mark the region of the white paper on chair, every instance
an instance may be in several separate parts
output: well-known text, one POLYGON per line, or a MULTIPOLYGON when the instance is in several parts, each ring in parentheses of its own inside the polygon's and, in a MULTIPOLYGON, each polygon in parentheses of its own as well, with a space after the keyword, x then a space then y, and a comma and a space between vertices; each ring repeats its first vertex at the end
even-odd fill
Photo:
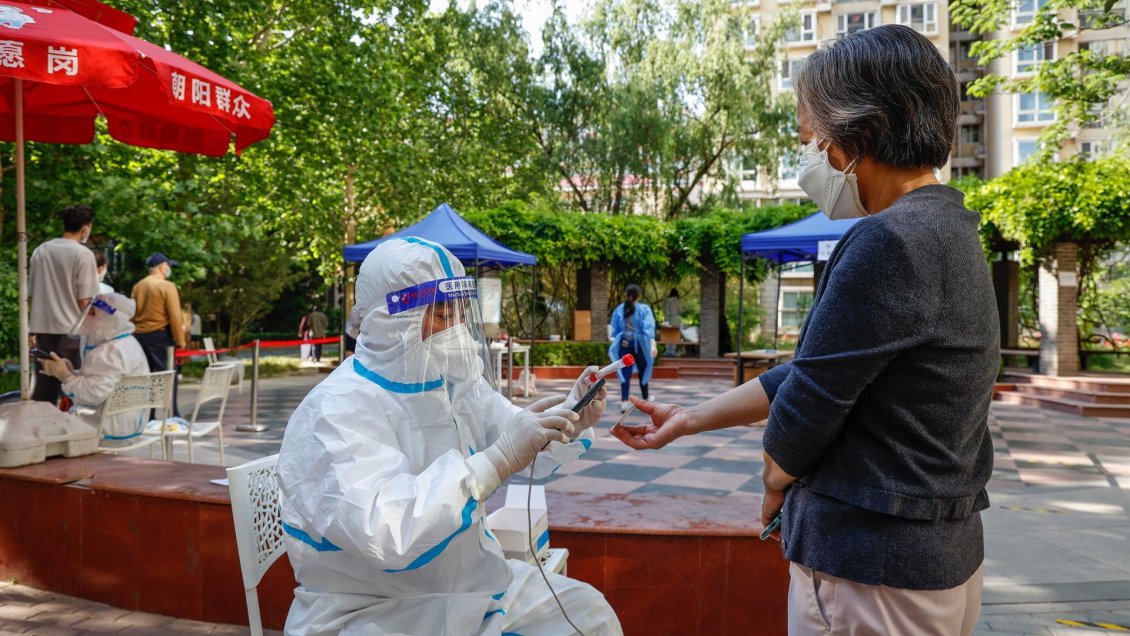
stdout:
POLYGON ((220 486, 229 487, 229 480, 226 478, 219 478, 221 479, 216 479, 208 480, 212 483, 220 486))

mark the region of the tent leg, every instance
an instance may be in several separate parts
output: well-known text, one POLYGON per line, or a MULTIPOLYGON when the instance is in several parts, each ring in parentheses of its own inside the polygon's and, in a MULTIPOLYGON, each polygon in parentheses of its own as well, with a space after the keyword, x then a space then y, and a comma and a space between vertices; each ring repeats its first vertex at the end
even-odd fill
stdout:
POLYGON ((743 315, 744 295, 744 286, 746 262, 743 255, 741 261, 739 287, 739 299, 737 329, 738 334, 737 341, 737 370, 736 377, 738 386, 744 384, 744 363, 742 359, 742 348, 744 337, 743 315))
POLYGON ((782 263, 778 260, 777 267, 777 283, 776 296, 774 304, 774 308, 776 315, 774 322, 775 327, 774 332, 774 340, 773 347, 775 351, 778 346, 778 341, 780 324, 779 323, 781 315, 780 309, 781 295, 781 279, 782 263))
POLYGON ((527 355, 532 355, 534 344, 536 338, 537 320, 538 283, 536 263, 532 269, 533 278, 532 285, 533 292, 532 297, 531 328, 529 336, 530 340, 530 348, 527 355))

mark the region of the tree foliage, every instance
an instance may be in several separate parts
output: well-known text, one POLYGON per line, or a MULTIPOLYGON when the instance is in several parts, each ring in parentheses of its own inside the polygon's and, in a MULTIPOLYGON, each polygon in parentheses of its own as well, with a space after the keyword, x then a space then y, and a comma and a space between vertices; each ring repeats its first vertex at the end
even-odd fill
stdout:
MULTIPOLYGON (((544 201, 559 199, 561 179, 581 174, 596 184, 593 206, 573 196, 574 208, 615 212, 648 209, 662 217, 699 215, 711 206, 691 195, 700 183, 726 181, 725 161, 742 153, 770 166, 791 105, 769 96, 774 60, 771 35, 754 51, 741 48, 742 17, 725 0, 689 1, 603 0, 581 28, 573 29, 558 11, 546 26, 544 51, 534 57, 519 17, 506 0, 434 11, 427 0, 323 1, 311 0, 109 0, 112 5, 139 17, 137 35, 182 54, 273 101, 277 121, 270 137, 236 156, 212 158, 133 148, 112 141, 101 124, 94 142, 80 146, 28 144, 28 227, 31 247, 60 233, 57 211, 71 203, 89 203, 97 209, 93 246, 113 252, 114 285, 125 293, 143 274, 144 256, 158 250, 181 262, 175 277, 185 296, 203 301, 199 313, 220 312, 228 332, 240 330, 282 291, 277 283, 296 268, 330 283, 342 273, 341 247, 346 241, 368 239, 412 222, 444 200, 461 209, 502 209, 509 200, 544 201), (216 294, 218 281, 228 281, 243 292, 216 294)), ((692 266, 671 257, 676 231, 654 218, 569 215, 550 205, 559 223, 538 212, 533 231, 502 215, 491 220, 503 230, 540 241, 540 232, 554 232, 573 264, 619 255, 620 270, 633 277, 692 266)), ((15 245, 13 147, 0 143, 0 245, 15 245)), ((0 298, 11 296, 16 250, 0 250, 0 298)), ((686 254, 706 258, 709 248, 686 246, 686 254)), ((0 353, 14 351, 14 340, 0 340, 0 353)), ((563 260, 557 279, 567 279, 563 260)))
POLYGON ((1130 242, 1130 161, 1124 157, 1110 157, 1095 161, 1077 159, 1066 162, 1028 164, 1014 169, 1005 175, 971 188, 967 194, 966 204, 983 215, 982 233, 988 242, 1003 240, 1019 246, 1022 260, 1021 322, 1028 329, 1035 329, 1038 310, 1036 274, 1038 264, 1058 241, 1078 243, 1078 276, 1082 334, 1091 334, 1097 325, 1107 331, 1122 319, 1125 303, 1111 297, 1110 290, 1121 287, 1099 284, 1104 262, 1119 246, 1130 242))
MULTIPOLYGON (((991 37, 972 44, 971 53, 982 67, 1001 59, 1009 59, 1016 51, 1049 43, 1069 41, 1086 32, 1109 33, 1116 45, 1113 50, 1083 49, 1060 55, 1057 59, 1041 62, 1032 76, 1010 78, 998 73, 990 73, 970 84, 967 92, 976 97, 984 97, 999 90, 1011 93, 1041 92, 1055 99, 1056 121, 1044 129, 1042 139, 1046 142, 1059 142, 1070 136, 1074 127, 1093 122, 1111 112, 1111 99, 1121 92, 1130 72, 1130 54, 1125 47, 1125 36, 1113 30, 1130 25, 1125 4, 1115 0, 1050 0, 1040 5, 1033 18, 1013 35, 993 38, 994 34, 1006 32, 1012 20, 1015 3, 1008 0, 953 0, 950 6, 952 21, 974 33, 991 37)), ((1059 143, 1045 143, 1041 156, 1051 158, 1059 143)))
POLYGON ((1031 164, 1019 167, 978 187, 967 195, 967 206, 981 213, 990 231, 1019 244, 1025 262, 1035 261, 1059 241, 1075 242, 1087 249, 1105 250, 1118 243, 1130 241, 1130 160, 1122 157, 1110 157, 1094 161, 1076 160, 1051 164, 1031 164))
MULTIPOLYGON (((469 222, 509 247, 533 254, 538 258, 538 294, 562 302, 557 314, 565 315, 573 310, 576 297, 575 272, 599 262, 608 264, 613 283, 631 281, 649 289, 665 291, 712 268, 732 276, 741 275, 740 239, 744 234, 780 226, 800 219, 814 211, 813 206, 768 206, 749 211, 714 208, 698 216, 663 222, 649 216, 623 216, 565 213, 555 206, 544 203, 510 202, 498 208, 468 211, 465 216, 469 222)), ((509 328, 528 324, 528 309, 533 305, 531 280, 526 272, 509 272, 503 276, 508 291, 504 308, 509 328)), ((747 281, 760 281, 768 271, 764 262, 752 261, 746 268, 747 281)), ((539 325, 550 318, 550 307, 544 315, 539 313, 539 325)), ((619 303, 617 298, 609 298, 610 306, 619 303)), ((553 327, 562 332, 566 325, 557 324, 553 327)))
POLYGON ((726 0, 599 0, 578 29, 568 23, 559 5, 544 28, 544 52, 536 59, 525 58, 526 47, 508 48, 515 38, 500 39, 499 46, 479 48, 480 67, 507 70, 483 75, 483 84, 497 104, 539 149, 537 160, 576 210, 622 215, 643 212, 662 218, 679 217, 703 205, 702 188, 730 182, 731 164, 740 157, 757 166, 776 166, 778 151, 785 139, 793 110, 789 97, 774 96, 769 86, 777 68, 775 42, 786 21, 775 24, 754 48, 744 46, 748 16, 726 0))

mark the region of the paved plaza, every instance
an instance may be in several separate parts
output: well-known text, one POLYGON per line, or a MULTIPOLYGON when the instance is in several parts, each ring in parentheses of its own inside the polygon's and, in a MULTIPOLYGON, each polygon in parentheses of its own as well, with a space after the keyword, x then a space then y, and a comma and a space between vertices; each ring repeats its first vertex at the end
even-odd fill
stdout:
MULTIPOLYGON (((986 531, 986 571, 984 604, 977 634, 1076 634, 1130 631, 1130 436, 1130 420, 1077 417, 1024 406, 993 403, 991 425, 997 461, 989 488, 992 504, 983 514, 986 531)), ((733 499, 735 505, 753 505, 761 487, 761 429, 753 425, 683 439, 659 451, 634 452, 604 433, 582 459, 564 466, 545 482, 548 489, 563 492, 637 493, 715 495, 733 499)), ((113 633, 246 633, 246 628, 211 625, 130 612, 8 584, 0 589, 0 632, 47 634, 113 633), (75 620, 62 625, 52 620, 62 607, 69 618, 94 617, 100 620, 75 620)), ((326 376, 312 369, 303 374, 261 381, 258 420, 270 426, 264 433, 238 432, 235 425, 249 421, 249 386, 240 394, 233 392, 225 418, 226 464, 233 465, 278 451, 288 415, 311 387, 326 376)), ((652 398, 691 405, 720 393, 729 387, 710 380, 655 381, 652 398)), ((220 464, 215 440, 196 446, 197 462, 220 464)), ((181 411, 190 415, 196 387, 186 383, 180 391, 181 411)), ((541 396, 568 389, 569 381, 539 382, 541 396)), ((618 415, 613 407, 597 429, 605 432, 618 415)), ((186 461, 184 445, 177 445, 176 459, 186 461)))

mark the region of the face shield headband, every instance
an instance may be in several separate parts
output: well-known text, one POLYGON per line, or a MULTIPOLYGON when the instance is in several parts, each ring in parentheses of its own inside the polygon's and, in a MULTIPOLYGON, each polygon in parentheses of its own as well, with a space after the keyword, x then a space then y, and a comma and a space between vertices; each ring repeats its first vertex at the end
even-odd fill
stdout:
POLYGON ((118 310, 103 300, 95 297, 90 304, 90 308, 98 309, 103 311, 112 316, 118 310))
POLYGON ((472 277, 464 276, 430 281, 387 294, 385 299, 389 316, 427 305, 465 299, 477 299, 476 280, 472 277))

